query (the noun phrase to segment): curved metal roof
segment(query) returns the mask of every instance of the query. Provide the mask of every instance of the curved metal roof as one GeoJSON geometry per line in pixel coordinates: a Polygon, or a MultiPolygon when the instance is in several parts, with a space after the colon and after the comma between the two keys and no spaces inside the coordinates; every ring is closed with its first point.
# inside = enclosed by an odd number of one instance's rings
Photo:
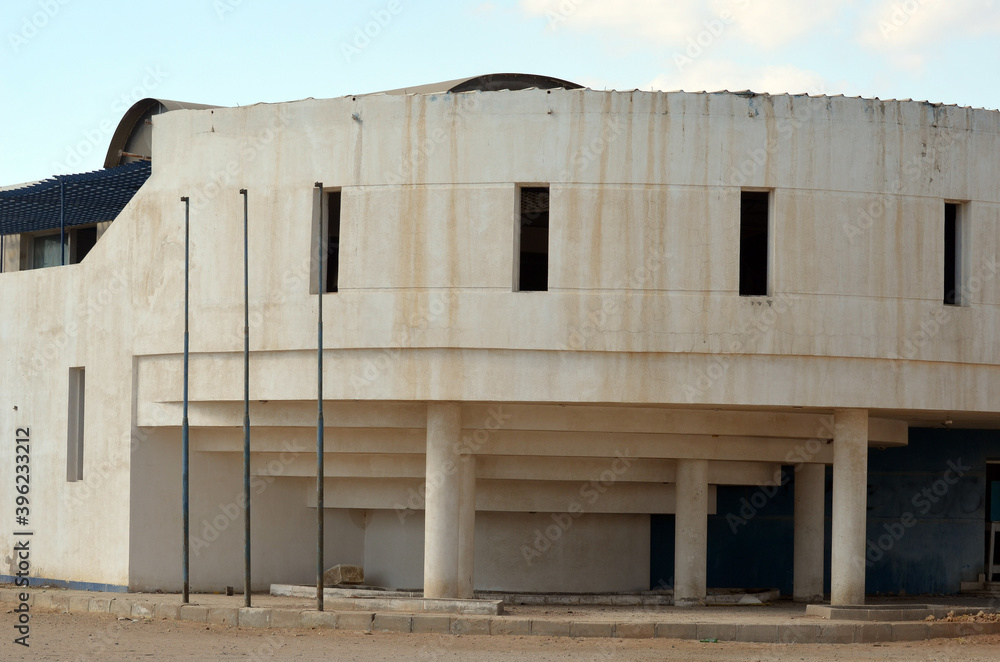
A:
{"type": "Polygon", "coordinates": [[[477,91],[519,90],[532,88],[545,89],[581,89],[582,85],[556,78],[542,75],[515,73],[495,73],[435,83],[378,92],[371,94],[426,94],[477,91]]]}
{"type": "Polygon", "coordinates": [[[62,175],[18,188],[0,191],[0,234],[4,235],[58,229],[60,225],[60,209],[65,209],[65,228],[114,220],[151,174],[151,163],[144,161],[138,161],[113,168],[74,175],[62,175]]]}
{"type": "Polygon", "coordinates": [[[125,113],[112,137],[104,165],[105,169],[140,160],[148,160],[151,156],[152,127],[150,121],[153,115],[174,110],[191,109],[195,110],[217,108],[218,106],[161,99],[146,98],[137,102],[125,113]]]}

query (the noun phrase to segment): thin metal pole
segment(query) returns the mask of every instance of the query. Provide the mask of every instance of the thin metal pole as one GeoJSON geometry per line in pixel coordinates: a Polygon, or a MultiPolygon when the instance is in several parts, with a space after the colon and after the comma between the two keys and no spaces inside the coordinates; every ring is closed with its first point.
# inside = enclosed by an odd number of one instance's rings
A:
{"type": "Polygon", "coordinates": [[[61,259],[61,266],[65,266],[65,202],[64,183],[62,179],[57,177],[60,185],[60,237],[61,259]]]}
{"type": "Polygon", "coordinates": [[[184,299],[184,345],[183,368],[183,402],[182,425],[182,499],[183,521],[183,592],[182,603],[189,604],[189,538],[190,524],[189,501],[189,421],[188,414],[189,392],[189,275],[189,210],[190,206],[189,199],[186,195],[180,199],[185,203],[185,254],[184,299]]]}
{"type": "Polygon", "coordinates": [[[244,442],[243,453],[244,485],[245,569],[245,607],[251,607],[251,518],[250,485],[250,427],[249,404],[249,323],[248,300],[248,216],[247,189],[239,189],[244,199],[244,310],[245,314],[244,339],[244,442]]]}
{"type": "Polygon", "coordinates": [[[5,249],[4,242],[5,236],[0,233],[0,273],[4,272],[5,253],[5,249]]]}
{"type": "Polygon", "coordinates": [[[316,597],[317,601],[317,611],[324,611],[323,591],[324,587],[324,465],[324,425],[323,402],[323,293],[324,289],[323,272],[323,258],[325,250],[323,238],[323,184],[316,181],[315,186],[319,195],[318,244],[318,263],[317,274],[318,296],[318,329],[317,362],[318,371],[317,396],[318,415],[317,420],[317,581],[316,597]]]}

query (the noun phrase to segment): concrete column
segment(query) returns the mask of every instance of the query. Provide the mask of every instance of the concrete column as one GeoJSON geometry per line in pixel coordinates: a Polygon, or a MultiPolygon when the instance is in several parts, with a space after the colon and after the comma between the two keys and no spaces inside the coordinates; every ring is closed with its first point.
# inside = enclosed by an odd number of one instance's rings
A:
{"type": "Polygon", "coordinates": [[[476,482],[476,456],[470,453],[461,455],[460,462],[460,492],[458,566],[457,572],[458,592],[457,597],[469,599],[474,597],[475,516],[476,482]]]}
{"type": "Polygon", "coordinates": [[[459,518],[461,495],[459,472],[460,457],[456,451],[459,447],[461,434],[461,411],[459,403],[428,403],[427,415],[425,525],[424,571],[424,596],[430,598],[454,598],[458,596],[459,533],[459,518]]]}
{"type": "Polygon", "coordinates": [[[824,529],[825,507],[825,464],[802,464],[795,475],[794,496],[794,541],[793,600],[805,602],[819,602],[823,601],[824,577],[824,529]]]}
{"type": "Polygon", "coordinates": [[[676,498],[674,602],[678,606],[689,606],[695,604],[703,604],[707,594],[707,527],[708,505],[708,461],[681,459],[677,465],[676,498]]]}
{"type": "Polygon", "coordinates": [[[866,525],[868,430],[868,412],[864,409],[837,409],[834,415],[834,461],[832,509],[831,605],[865,604],[866,525]]]}

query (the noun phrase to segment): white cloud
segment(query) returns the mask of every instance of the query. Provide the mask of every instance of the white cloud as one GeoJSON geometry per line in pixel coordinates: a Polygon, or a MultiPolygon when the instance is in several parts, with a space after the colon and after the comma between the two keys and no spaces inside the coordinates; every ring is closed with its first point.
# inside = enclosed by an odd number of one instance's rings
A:
{"type": "Polygon", "coordinates": [[[818,28],[833,23],[843,11],[855,4],[855,0],[827,0],[819,2],[803,2],[799,0],[713,0],[712,5],[716,12],[730,11],[735,17],[734,23],[737,33],[750,44],[767,49],[783,46],[814,31],[818,28]]]}
{"type": "Polygon", "coordinates": [[[857,32],[860,43],[873,50],[886,53],[898,67],[910,70],[919,70],[927,59],[949,42],[1000,34],[1000,1],[991,0],[879,0],[863,15],[857,32]]]}
{"type": "Polygon", "coordinates": [[[799,94],[835,94],[829,88],[830,83],[819,73],[789,65],[762,67],[725,60],[708,59],[695,61],[678,73],[660,75],[646,86],[658,90],[717,91],[722,90],[739,91],[748,89],[759,93],[780,94],[784,93],[799,94]]]}

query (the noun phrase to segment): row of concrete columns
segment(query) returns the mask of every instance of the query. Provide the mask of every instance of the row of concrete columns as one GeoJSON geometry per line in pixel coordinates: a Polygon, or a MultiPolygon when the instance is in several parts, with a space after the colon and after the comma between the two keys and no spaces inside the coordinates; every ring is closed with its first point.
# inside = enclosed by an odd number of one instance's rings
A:
{"type": "MultiPolygon", "coordinates": [[[[461,445],[461,409],[459,403],[431,403],[427,413],[424,582],[425,597],[469,598],[473,596],[475,501],[475,456],[461,445]]],[[[864,604],[865,568],[868,424],[867,409],[836,410],[834,417],[834,465],[831,582],[831,604],[864,604]]],[[[674,599],[677,605],[696,604],[706,599],[707,583],[708,460],[681,459],[677,465],[674,599]]],[[[793,598],[812,602],[823,597],[824,575],[825,466],[806,463],[798,467],[795,483],[793,598]]]]}

